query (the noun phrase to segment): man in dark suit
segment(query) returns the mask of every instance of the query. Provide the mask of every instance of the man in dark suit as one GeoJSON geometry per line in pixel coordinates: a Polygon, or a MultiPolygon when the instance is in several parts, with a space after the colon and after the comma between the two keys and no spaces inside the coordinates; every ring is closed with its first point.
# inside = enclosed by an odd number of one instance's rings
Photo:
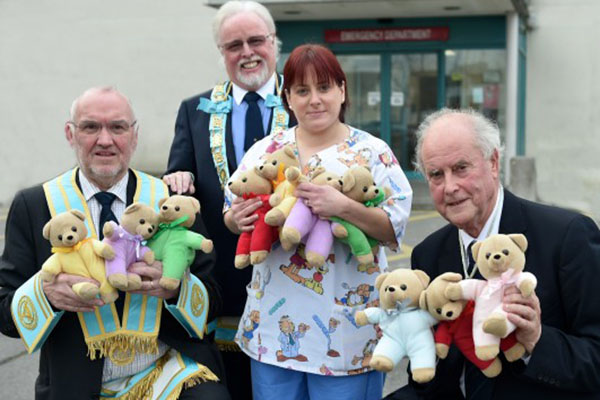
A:
{"type": "MultiPolygon", "coordinates": [[[[215,42],[219,49],[228,74],[229,80],[208,91],[184,100],[179,109],[175,129],[175,135],[170,152],[167,176],[163,178],[173,192],[193,194],[201,203],[203,220],[214,243],[217,255],[217,267],[213,272],[221,290],[222,306],[218,312],[220,318],[212,324],[216,326],[215,339],[221,350],[226,367],[228,386],[235,399],[247,399],[251,392],[249,358],[243,354],[233,340],[247,296],[246,285],[250,282],[252,269],[234,270],[234,256],[238,237],[230,232],[223,223],[222,211],[224,202],[223,187],[229,177],[236,169],[246,151],[254,142],[265,135],[276,134],[290,126],[289,118],[281,103],[282,77],[275,73],[279,45],[272,17],[265,7],[253,1],[243,2],[231,1],[224,4],[216,14],[213,23],[215,42]]],[[[246,216],[250,214],[260,206],[257,198],[247,201],[246,216]]]]}
{"type": "MultiPolygon", "coordinates": [[[[195,378],[193,382],[183,378],[179,387],[165,392],[181,391],[181,398],[229,399],[226,386],[217,380],[224,377],[222,361],[214,343],[205,339],[193,338],[166,308],[156,314],[160,321],[156,353],[113,347],[108,354],[97,355],[94,360],[90,359],[82,327],[83,312],[98,310],[105,305],[100,298],[85,301],[76,295],[70,287],[76,283],[86,281],[99,285],[97,281],[61,272],[53,282],[44,282],[34,296],[27,296],[27,286],[36,281],[41,265],[51,254],[51,243],[42,237],[43,226],[61,209],[80,209],[86,214],[86,223],[92,236],[101,231],[101,221],[110,214],[118,220],[127,206],[147,193],[154,203],[168,193],[160,180],[129,168],[129,162],[137,144],[138,126],[128,100],[112,87],[91,88],[76,99],[71,110],[71,119],[65,126],[66,137],[76,154],[78,167],[42,185],[38,185],[17,193],[9,212],[6,225],[6,244],[0,263],[0,332],[11,337],[23,337],[29,350],[40,347],[34,343],[30,349],[26,331],[42,324],[42,317],[55,324],[42,339],[39,374],[35,387],[36,399],[73,399],[98,398],[108,382],[140,377],[140,382],[151,386],[161,378],[146,378],[142,371],[162,369],[154,367],[172,358],[184,357],[195,378]],[[103,203],[105,198],[111,199],[107,206],[103,203]],[[184,385],[200,383],[188,389],[184,385]],[[15,313],[15,302],[20,303],[15,313]]],[[[141,263],[134,264],[130,272],[139,274],[143,280],[141,290],[127,296],[143,295],[143,303],[161,305],[164,299],[171,304],[180,294],[178,288],[170,292],[157,285],[162,273],[162,265],[158,262],[151,266],[141,263]]],[[[214,255],[201,255],[192,266],[193,279],[207,277],[214,264],[214,255]]],[[[126,294],[122,292],[115,305],[120,320],[125,306],[133,313],[137,307],[124,300],[126,294]]],[[[122,392],[141,398],[149,394],[137,385],[122,392]]],[[[163,377],[164,368],[157,376],[163,377]]],[[[196,228],[203,230],[201,223],[196,228]]],[[[104,324],[107,333],[110,328],[104,324]]]]}
{"type": "MultiPolygon", "coordinates": [[[[499,182],[500,141],[498,127],[477,112],[444,109],[429,116],[418,129],[417,163],[427,180],[435,208],[450,224],[433,233],[413,249],[411,266],[426,271],[432,279],[444,272],[450,271],[481,278],[476,269],[470,271],[467,247],[472,240],[482,240],[494,233],[523,233],[528,241],[525,270],[534,274],[539,282],[534,295],[525,299],[514,286],[505,291],[504,300],[508,319],[517,326],[516,337],[527,351],[522,359],[509,363],[502,357],[502,372],[497,378],[487,379],[453,347],[447,358],[438,362],[435,379],[427,385],[410,384],[418,398],[460,399],[464,397],[471,399],[600,399],[600,293],[597,288],[600,277],[600,232],[592,220],[577,213],[524,200],[502,188],[499,182]]],[[[410,388],[404,388],[389,398],[409,398],[410,388]]]]}

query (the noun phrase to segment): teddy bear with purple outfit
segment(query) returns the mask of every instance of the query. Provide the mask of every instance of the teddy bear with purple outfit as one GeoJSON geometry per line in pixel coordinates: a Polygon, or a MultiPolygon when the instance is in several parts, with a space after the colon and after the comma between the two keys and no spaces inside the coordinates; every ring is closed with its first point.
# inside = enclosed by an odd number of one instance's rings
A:
{"type": "MultiPolygon", "coordinates": [[[[330,253],[333,242],[333,236],[330,220],[321,219],[318,215],[314,214],[310,208],[302,201],[297,201],[286,220],[280,235],[280,239],[282,246],[285,250],[290,250],[293,246],[298,244],[303,240],[306,245],[306,259],[309,265],[313,267],[319,267],[323,266],[330,253]]],[[[312,173],[310,182],[319,185],[330,185],[340,192],[342,187],[342,182],[339,176],[326,171],[323,167],[319,167],[312,173]]]]}
{"type": "Polygon", "coordinates": [[[150,207],[141,203],[134,203],[125,209],[120,226],[110,220],[103,226],[104,242],[112,246],[115,252],[115,258],[106,262],[106,272],[109,283],[120,290],[136,290],[141,288],[141,279],[139,275],[127,271],[129,266],[135,262],[143,261],[150,265],[155,261],[154,253],[142,243],[154,235],[158,226],[158,214],[150,207]]]}

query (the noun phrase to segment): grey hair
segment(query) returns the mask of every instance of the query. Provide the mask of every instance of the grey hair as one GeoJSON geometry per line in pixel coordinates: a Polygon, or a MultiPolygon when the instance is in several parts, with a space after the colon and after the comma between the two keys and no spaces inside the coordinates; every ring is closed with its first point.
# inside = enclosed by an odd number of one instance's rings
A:
{"type": "MultiPolygon", "coordinates": [[[[259,3],[254,1],[228,1],[220,7],[213,19],[213,36],[215,44],[220,45],[220,38],[219,36],[221,27],[225,20],[240,13],[246,13],[251,12],[255,14],[263,20],[267,26],[269,33],[275,33],[276,29],[274,21],[270,13],[266,7],[259,3]]],[[[278,39],[276,40],[280,43],[278,39]]]]}
{"type": "MultiPolygon", "coordinates": [[[[70,110],[70,121],[76,121],[79,103],[84,96],[89,93],[94,92],[108,93],[113,92],[125,99],[127,104],[133,120],[135,121],[136,117],[130,100],[113,86],[96,86],[98,87],[93,87],[86,90],[73,101],[70,110]]],[[[136,133],[139,129],[139,122],[135,126],[136,133]]]]}
{"type": "Polygon", "coordinates": [[[475,136],[476,145],[480,149],[484,159],[490,159],[496,149],[500,158],[504,149],[501,144],[499,127],[496,123],[486,117],[478,111],[471,109],[457,109],[443,108],[427,116],[419,126],[415,134],[417,139],[414,164],[418,171],[425,175],[425,170],[422,161],[422,146],[425,138],[431,126],[440,119],[450,115],[462,115],[468,117],[472,123],[475,136]]]}

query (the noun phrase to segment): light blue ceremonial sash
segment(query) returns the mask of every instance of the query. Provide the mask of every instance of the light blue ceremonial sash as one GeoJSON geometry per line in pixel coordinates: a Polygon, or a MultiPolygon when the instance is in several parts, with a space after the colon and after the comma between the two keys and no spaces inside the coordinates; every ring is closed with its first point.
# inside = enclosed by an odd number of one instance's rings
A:
{"type": "Polygon", "coordinates": [[[41,279],[38,272],[16,290],[11,306],[11,313],[15,324],[24,343],[27,350],[30,354],[40,348],[56,324],[64,314],[64,310],[57,313],[53,311],[43,292],[41,279]]]}
{"type": "Polygon", "coordinates": [[[208,293],[202,281],[192,274],[187,273],[182,281],[178,301],[176,305],[165,303],[166,307],[171,313],[182,325],[191,337],[199,338],[203,338],[206,328],[206,323],[209,305],[208,293]]]}
{"type": "MultiPolygon", "coordinates": [[[[210,147],[214,165],[217,172],[222,191],[230,176],[227,160],[226,142],[225,137],[227,118],[232,108],[233,98],[229,95],[232,85],[228,80],[215,86],[212,91],[210,100],[201,97],[197,109],[212,115],[209,121],[210,143],[210,147]]],[[[288,128],[289,122],[289,116],[283,106],[281,98],[281,90],[283,83],[283,77],[279,75],[276,78],[276,95],[270,93],[265,101],[265,106],[272,109],[271,135],[276,135],[280,134],[288,128]]]]}
{"type": "Polygon", "coordinates": [[[172,349],[146,369],[131,377],[122,378],[104,383],[101,392],[101,399],[139,399],[168,400],[178,398],[184,386],[189,387],[201,382],[219,380],[208,368],[181,354],[172,349]]]}

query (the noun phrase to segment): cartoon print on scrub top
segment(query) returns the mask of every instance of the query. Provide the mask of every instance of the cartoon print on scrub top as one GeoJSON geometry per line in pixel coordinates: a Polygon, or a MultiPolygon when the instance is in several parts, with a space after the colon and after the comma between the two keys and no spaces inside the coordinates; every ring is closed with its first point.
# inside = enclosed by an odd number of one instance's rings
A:
{"type": "MultiPolygon", "coordinates": [[[[327,263],[320,267],[313,267],[308,264],[305,255],[305,245],[301,243],[290,258],[290,265],[281,264],[280,269],[285,275],[295,282],[321,295],[323,294],[323,289],[322,285],[323,277],[330,271],[327,263]],[[309,271],[314,270],[311,277],[304,277],[299,273],[303,270],[309,271]]],[[[331,253],[326,261],[335,262],[335,256],[331,253]]]]}
{"type": "Polygon", "coordinates": [[[244,320],[243,329],[243,333],[241,337],[242,345],[247,348],[249,343],[254,337],[254,332],[258,329],[260,322],[260,312],[257,310],[252,310],[249,315],[247,319],[244,320]]]}
{"type": "Polygon", "coordinates": [[[251,285],[251,289],[256,290],[255,298],[260,299],[264,294],[264,289],[266,285],[270,282],[271,276],[271,272],[268,268],[264,274],[264,279],[261,280],[261,276],[260,271],[257,270],[254,275],[251,285]]]}
{"type": "Polygon", "coordinates": [[[310,326],[304,323],[300,323],[296,331],[295,325],[288,315],[282,315],[279,320],[279,325],[280,333],[278,339],[282,348],[276,352],[277,361],[282,362],[292,359],[302,362],[308,361],[307,357],[299,353],[300,345],[299,339],[304,337],[306,333],[310,328],[310,326]]]}
{"type": "Polygon", "coordinates": [[[371,294],[374,290],[374,286],[368,284],[362,283],[355,287],[350,287],[345,281],[340,285],[347,290],[345,296],[340,299],[336,297],[334,301],[336,304],[351,307],[368,303],[371,294]]]}
{"type": "Polygon", "coordinates": [[[360,365],[360,367],[354,370],[348,371],[349,375],[362,373],[369,369],[369,364],[371,360],[375,346],[377,345],[378,339],[370,339],[365,345],[362,351],[362,356],[354,356],[352,360],[352,365],[360,365]]]}
{"type": "Polygon", "coordinates": [[[339,357],[341,353],[331,348],[331,341],[332,343],[331,335],[335,332],[337,328],[340,324],[340,321],[334,318],[333,317],[329,319],[329,327],[327,328],[318,316],[315,313],[312,317],[315,322],[319,327],[327,339],[327,356],[332,357],[339,357]]]}

